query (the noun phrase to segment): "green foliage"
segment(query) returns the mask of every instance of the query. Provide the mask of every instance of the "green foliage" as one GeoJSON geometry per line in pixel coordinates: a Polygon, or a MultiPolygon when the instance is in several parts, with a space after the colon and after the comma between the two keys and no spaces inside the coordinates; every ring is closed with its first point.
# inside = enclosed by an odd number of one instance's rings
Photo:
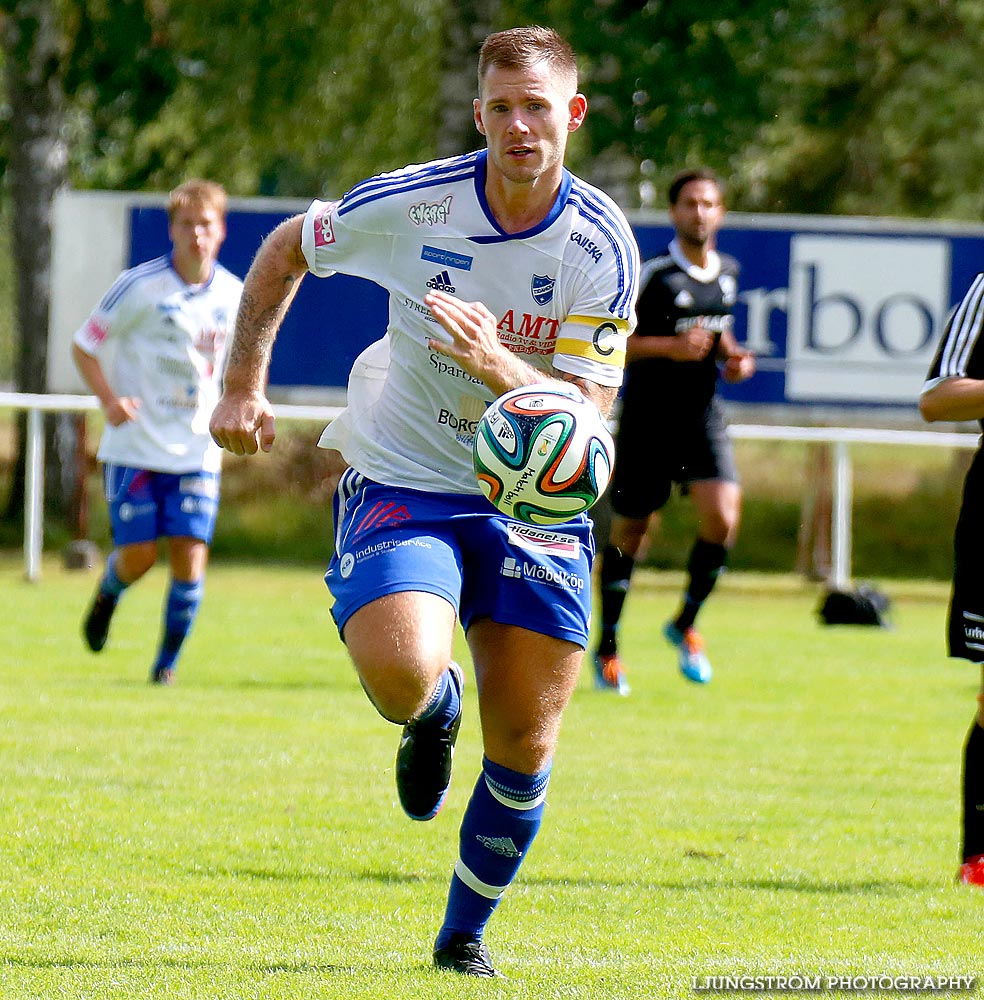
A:
{"type": "Polygon", "coordinates": [[[695,975],[975,975],[979,962],[979,893],[955,885],[960,744],[974,707],[977,671],[942,659],[944,587],[893,587],[895,630],[824,628],[815,620],[816,590],[734,573],[723,582],[703,622],[717,677],[701,690],[682,681],[658,630],[679,597],[680,574],[640,574],[627,606],[622,639],[634,691],[628,700],[595,693],[586,669],[565,719],[543,830],[488,930],[489,946],[507,981],[468,982],[431,970],[428,958],[455,858],[458,824],[477,774],[481,752],[475,689],[466,663],[465,713],[448,804],[428,825],[407,822],[396,801],[392,769],[398,730],[372,712],[333,628],[318,572],[212,563],[202,611],[172,690],[152,688],[144,679],[159,621],[163,574],[155,571],[123,599],[107,649],[98,657],[83,651],[77,625],[95,582],[93,574],[67,573],[51,562],[37,587],[20,582],[15,559],[0,563],[0,594],[10,626],[0,631],[0,658],[4,663],[0,764],[5,806],[0,851],[5,860],[0,987],[4,1000],[138,998],[142,1000],[442,1000],[505,996],[519,1000],[675,1000],[690,995],[695,975]]]}
{"type": "Polygon", "coordinates": [[[984,21],[980,5],[947,0],[927,4],[918,0],[885,0],[862,4],[812,0],[792,6],[787,55],[773,70],[780,88],[771,121],[763,121],[756,137],[739,159],[737,199],[744,209],[978,219],[984,214],[984,195],[971,177],[984,149],[984,135],[974,97],[984,82],[984,67],[972,39],[979,37],[984,21]]]}
{"type": "MultiPolygon", "coordinates": [[[[107,8],[108,25],[89,18],[92,30],[124,39],[133,34],[147,41],[142,50],[153,74],[148,78],[135,63],[123,75],[107,73],[99,90],[84,84],[105,62],[95,57],[80,62],[77,87],[91,99],[81,118],[88,135],[77,151],[76,178],[85,186],[166,189],[187,175],[205,175],[224,183],[234,195],[340,195],[347,186],[366,175],[431,155],[433,129],[424,125],[436,111],[434,69],[438,64],[441,8],[439,0],[396,0],[367,10],[350,4],[322,5],[303,0],[273,5],[259,0],[215,0],[209,4],[172,0],[155,22],[153,6],[141,4],[107,8]],[[145,23],[120,24],[132,7],[145,11],[145,23]],[[127,130],[126,141],[109,151],[101,146],[116,143],[100,123],[119,134],[127,130]],[[153,109],[153,115],[137,115],[136,109],[153,109]]],[[[111,51],[102,54],[110,65],[115,61],[111,51]]]]}
{"type": "Polygon", "coordinates": [[[9,213],[4,210],[4,200],[0,197],[0,385],[7,385],[13,382],[16,337],[15,324],[15,301],[13,263],[11,248],[10,226],[9,213]]]}
{"type": "Polygon", "coordinates": [[[70,47],[62,85],[71,105],[69,120],[72,135],[70,157],[77,186],[99,188],[144,188],[160,163],[135,141],[143,128],[156,119],[176,88],[180,79],[179,54],[169,43],[165,7],[134,0],[110,3],[91,0],[85,3],[71,4],[65,18],[65,35],[70,47]]]}
{"type": "MultiPolygon", "coordinates": [[[[640,0],[605,0],[587,5],[569,0],[497,0],[456,6],[444,0],[395,0],[367,7],[296,0],[272,5],[258,0],[167,1],[58,0],[63,31],[61,54],[73,183],[79,186],[165,190],[191,173],[214,176],[239,195],[335,195],[368,174],[434,155],[443,121],[441,78],[450,37],[469,36],[474,25],[454,23],[479,11],[497,28],[520,23],[552,23],[569,36],[579,55],[592,111],[572,147],[572,164],[589,177],[612,181],[628,208],[656,203],[668,177],[682,165],[704,161],[730,180],[735,209],[978,218],[984,213],[978,174],[984,139],[975,101],[984,77],[976,46],[984,25],[981,5],[960,0],[881,0],[863,5],[840,0],[712,0],[697,7],[640,0]]],[[[25,18],[30,5],[8,3],[5,18],[25,18]]],[[[460,94],[460,116],[469,118],[469,94],[460,94]]]]}

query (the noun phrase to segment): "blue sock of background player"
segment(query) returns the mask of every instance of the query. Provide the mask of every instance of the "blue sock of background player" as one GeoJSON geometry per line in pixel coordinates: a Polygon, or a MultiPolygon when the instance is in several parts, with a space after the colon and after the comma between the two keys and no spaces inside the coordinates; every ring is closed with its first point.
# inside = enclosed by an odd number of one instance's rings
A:
{"type": "Polygon", "coordinates": [[[107,560],[99,590],[100,594],[115,604],[124,591],[128,588],[129,584],[122,581],[118,576],[116,570],[116,553],[112,552],[107,560]]]}
{"type": "Polygon", "coordinates": [[[153,669],[154,680],[167,680],[174,669],[183,644],[189,633],[196,617],[204,591],[204,581],[201,577],[198,581],[185,581],[172,579],[165,605],[162,640],[153,669]]]}

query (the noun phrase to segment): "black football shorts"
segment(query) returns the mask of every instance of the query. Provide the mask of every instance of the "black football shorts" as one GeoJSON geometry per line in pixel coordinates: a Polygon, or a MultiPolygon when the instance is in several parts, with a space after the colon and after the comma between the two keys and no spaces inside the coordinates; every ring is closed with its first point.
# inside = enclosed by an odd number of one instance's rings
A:
{"type": "Polygon", "coordinates": [[[963,658],[978,663],[984,663],[984,518],[980,517],[984,498],[984,451],[977,451],[965,480],[963,498],[954,537],[954,575],[948,625],[948,652],[951,657],[963,658]]]}
{"type": "Polygon", "coordinates": [[[685,490],[690,483],[713,480],[739,482],[733,447],[722,409],[715,398],[707,408],[695,418],[679,419],[653,419],[648,413],[646,422],[629,417],[620,422],[617,434],[615,467],[610,492],[610,504],[615,513],[627,518],[645,518],[666,505],[675,482],[685,490]]]}

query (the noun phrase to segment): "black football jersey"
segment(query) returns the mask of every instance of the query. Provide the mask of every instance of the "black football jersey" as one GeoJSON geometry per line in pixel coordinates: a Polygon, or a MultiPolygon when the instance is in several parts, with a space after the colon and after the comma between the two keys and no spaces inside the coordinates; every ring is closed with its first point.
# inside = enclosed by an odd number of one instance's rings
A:
{"type": "Polygon", "coordinates": [[[726,254],[719,254],[719,267],[700,274],[672,242],[666,254],[645,262],[641,272],[641,289],[637,306],[638,324],[633,336],[678,336],[701,320],[699,325],[717,334],[715,345],[703,360],[682,362],[664,358],[643,359],[631,362],[627,368],[623,393],[623,413],[634,409],[702,413],[713,398],[719,374],[717,358],[717,341],[721,332],[734,328],[733,308],[737,297],[739,265],[736,259],[726,254]]]}
{"type": "Polygon", "coordinates": [[[937,351],[927,376],[926,387],[941,379],[959,377],[984,380],[984,339],[981,334],[984,323],[984,273],[978,275],[960,303],[948,319],[937,351]]]}

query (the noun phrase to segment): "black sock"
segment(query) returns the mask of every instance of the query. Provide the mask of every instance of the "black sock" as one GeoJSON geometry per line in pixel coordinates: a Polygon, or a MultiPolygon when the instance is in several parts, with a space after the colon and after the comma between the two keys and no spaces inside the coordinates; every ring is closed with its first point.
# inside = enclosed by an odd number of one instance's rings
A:
{"type": "Polygon", "coordinates": [[[962,780],[963,786],[963,832],[962,859],[964,860],[984,854],[984,731],[975,719],[965,743],[962,780]]]}
{"type": "Polygon", "coordinates": [[[683,605],[674,623],[681,632],[692,626],[702,605],[713,589],[727,562],[728,550],[724,545],[713,543],[697,538],[692,549],[688,563],[689,579],[683,605]]]}
{"type": "Polygon", "coordinates": [[[635,558],[610,545],[603,550],[599,576],[601,599],[600,637],[598,651],[599,655],[611,655],[617,651],[617,628],[629,587],[635,564],[635,558]]]}

